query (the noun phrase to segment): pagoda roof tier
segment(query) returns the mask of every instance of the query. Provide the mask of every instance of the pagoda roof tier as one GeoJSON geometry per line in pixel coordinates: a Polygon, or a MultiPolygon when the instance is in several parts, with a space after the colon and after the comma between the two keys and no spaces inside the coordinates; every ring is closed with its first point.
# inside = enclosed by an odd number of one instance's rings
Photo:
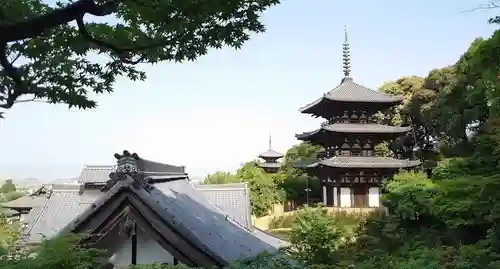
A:
{"type": "Polygon", "coordinates": [[[283,154],[276,151],[270,148],[268,150],[260,154],[259,155],[260,158],[267,159],[278,159],[284,157],[284,155],[283,154]]]}
{"type": "Polygon", "coordinates": [[[327,124],[316,130],[300,134],[296,134],[296,138],[300,140],[313,140],[315,136],[323,132],[345,133],[368,134],[402,134],[411,131],[411,126],[404,127],[400,126],[391,126],[379,124],[372,124],[350,123],[335,123],[333,124],[327,124]]]}
{"type": "Polygon", "coordinates": [[[399,96],[395,96],[383,93],[366,87],[359,84],[355,83],[351,77],[344,77],[340,85],[339,85],[315,101],[299,109],[301,113],[313,113],[319,107],[327,103],[333,102],[354,103],[373,103],[393,105],[401,102],[403,98],[399,96]]]}
{"type": "Polygon", "coordinates": [[[388,157],[380,157],[348,156],[338,156],[319,161],[306,167],[311,168],[325,166],[335,168],[387,168],[391,169],[410,168],[415,167],[421,164],[421,162],[417,160],[406,160],[396,159],[388,157]]]}
{"type": "Polygon", "coordinates": [[[272,163],[268,162],[264,162],[262,163],[258,163],[258,167],[259,166],[263,168],[280,168],[281,166],[281,164],[279,163],[272,163]]]}

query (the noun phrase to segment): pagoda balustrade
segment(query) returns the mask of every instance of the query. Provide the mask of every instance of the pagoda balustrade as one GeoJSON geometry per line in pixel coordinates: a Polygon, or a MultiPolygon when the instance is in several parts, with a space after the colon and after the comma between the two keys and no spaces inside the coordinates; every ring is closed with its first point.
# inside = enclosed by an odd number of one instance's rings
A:
{"type": "Polygon", "coordinates": [[[373,113],[367,113],[366,111],[360,110],[345,110],[344,112],[343,110],[343,115],[340,115],[332,116],[327,122],[323,123],[325,125],[337,123],[358,123],[365,124],[372,123],[376,122],[374,120],[373,113]]]}

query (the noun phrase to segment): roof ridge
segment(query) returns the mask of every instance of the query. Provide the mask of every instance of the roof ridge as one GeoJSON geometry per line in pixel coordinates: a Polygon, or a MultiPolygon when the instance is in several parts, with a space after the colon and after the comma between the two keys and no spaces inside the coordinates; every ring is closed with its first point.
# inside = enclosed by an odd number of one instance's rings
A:
{"type": "Polygon", "coordinates": [[[115,165],[101,165],[103,164],[97,165],[93,165],[86,164],[84,165],[84,169],[87,168],[112,168],[117,166],[115,165]]]}

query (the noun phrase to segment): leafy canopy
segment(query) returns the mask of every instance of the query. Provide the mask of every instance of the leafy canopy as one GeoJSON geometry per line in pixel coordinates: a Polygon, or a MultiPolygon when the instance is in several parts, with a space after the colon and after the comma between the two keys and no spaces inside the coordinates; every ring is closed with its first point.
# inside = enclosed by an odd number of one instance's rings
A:
{"type": "Polygon", "coordinates": [[[63,103],[85,109],[95,107],[97,103],[90,98],[90,93],[99,94],[114,91],[113,85],[117,77],[125,76],[133,80],[145,80],[145,73],[140,70],[140,63],[153,64],[163,61],[176,61],[193,60],[206,53],[211,48],[219,49],[225,46],[240,48],[252,33],[264,32],[265,28],[260,19],[261,12],[273,5],[278,4],[279,0],[77,0],[61,0],[56,2],[41,0],[2,0],[0,7],[0,108],[9,110],[15,103],[42,100],[52,103],[63,103]]]}

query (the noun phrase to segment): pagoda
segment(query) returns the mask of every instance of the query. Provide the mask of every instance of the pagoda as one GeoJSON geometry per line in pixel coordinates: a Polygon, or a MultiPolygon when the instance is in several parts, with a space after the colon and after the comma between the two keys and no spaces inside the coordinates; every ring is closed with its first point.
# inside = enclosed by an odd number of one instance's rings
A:
{"type": "Polygon", "coordinates": [[[377,124],[374,115],[379,111],[383,112],[403,101],[401,97],[389,95],[368,88],[356,83],[350,75],[351,68],[350,51],[346,30],[343,48],[343,69],[344,77],[339,85],[315,101],[300,109],[301,113],[308,114],[326,119],[317,130],[296,135],[297,139],[321,146],[325,149],[314,163],[306,165],[307,170],[321,180],[323,202],[326,206],[356,208],[379,207],[380,190],[382,181],[390,178],[401,169],[410,169],[419,165],[420,161],[399,159],[394,157],[377,156],[375,152],[375,146],[382,142],[390,142],[411,131],[411,127],[392,126],[377,124]]]}
{"type": "Polygon", "coordinates": [[[260,158],[264,160],[264,162],[261,162],[257,164],[262,168],[268,173],[277,173],[281,165],[278,161],[280,158],[284,157],[284,155],[272,149],[272,139],[270,134],[269,137],[269,141],[268,150],[260,154],[259,157],[260,158]]]}

